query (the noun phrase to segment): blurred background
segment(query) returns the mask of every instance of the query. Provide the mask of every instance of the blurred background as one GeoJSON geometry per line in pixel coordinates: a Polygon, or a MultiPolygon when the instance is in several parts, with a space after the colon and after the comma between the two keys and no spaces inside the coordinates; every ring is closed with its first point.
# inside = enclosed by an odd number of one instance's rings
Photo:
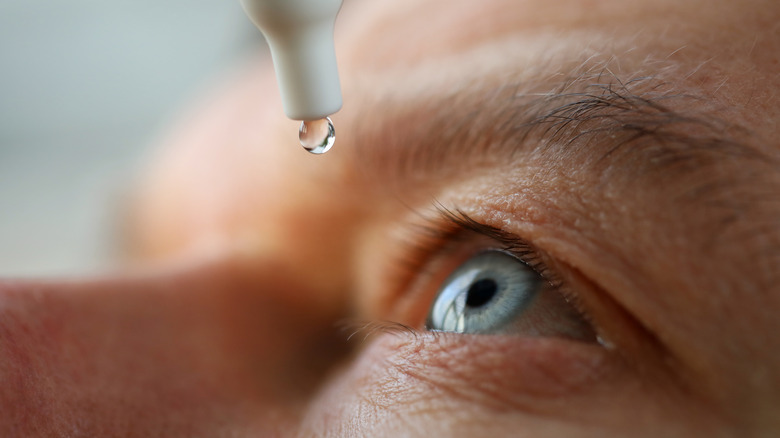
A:
{"type": "Polygon", "coordinates": [[[67,0],[1,0],[0,13],[0,276],[54,276],[97,272],[110,265],[115,233],[115,221],[124,193],[152,143],[180,109],[260,44],[260,35],[245,16],[237,0],[67,0]]]}

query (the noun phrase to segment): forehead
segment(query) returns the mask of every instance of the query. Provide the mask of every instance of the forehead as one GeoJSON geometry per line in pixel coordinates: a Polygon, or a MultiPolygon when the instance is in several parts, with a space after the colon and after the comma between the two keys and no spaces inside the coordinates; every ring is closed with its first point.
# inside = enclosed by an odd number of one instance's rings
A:
{"type": "Polygon", "coordinates": [[[423,59],[432,56],[459,51],[510,35],[523,35],[531,44],[539,35],[547,39],[567,36],[567,32],[584,32],[594,38],[600,35],[611,36],[616,42],[633,33],[646,33],[648,37],[663,28],[690,28],[713,21],[718,17],[706,17],[690,2],[653,2],[610,0],[583,2],[578,0],[542,1],[488,0],[478,2],[437,0],[417,1],[405,0],[393,1],[378,0],[374,1],[346,2],[337,29],[339,39],[343,40],[349,56],[356,54],[374,61],[389,63],[423,59]]]}
{"type": "MultiPolygon", "coordinates": [[[[366,75],[379,75],[379,82],[408,81],[448,76],[467,69],[474,72],[503,69],[521,72],[540,62],[568,64],[587,61],[588,56],[612,56],[618,65],[644,62],[652,58],[671,62],[680,67],[678,78],[713,94],[712,98],[726,107],[738,107],[735,123],[747,126],[764,138],[775,138],[780,111],[773,97],[780,86],[777,55],[780,51],[780,28],[776,25],[780,3],[755,0],[745,2],[606,0],[584,2],[577,0],[545,1],[487,0],[483,1],[413,0],[351,1],[347,0],[336,28],[339,59],[346,87],[360,88],[354,92],[363,95],[372,91],[361,88],[363,82],[376,88],[376,78],[361,80],[366,75]]],[[[767,149],[780,149],[776,143],[761,140],[767,149]]],[[[376,94],[385,94],[390,91],[381,90],[376,94]]]]}

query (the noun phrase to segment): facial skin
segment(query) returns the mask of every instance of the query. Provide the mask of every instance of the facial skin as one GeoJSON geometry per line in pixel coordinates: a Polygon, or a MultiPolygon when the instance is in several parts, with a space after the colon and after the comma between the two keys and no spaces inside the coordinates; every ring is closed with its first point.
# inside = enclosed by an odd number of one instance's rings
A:
{"type": "MultiPolygon", "coordinates": [[[[397,1],[347,2],[338,20],[337,39],[345,108],[333,117],[338,136],[334,150],[321,157],[309,156],[297,144],[297,123],[284,120],[270,65],[252,66],[182,122],[163,147],[145,178],[127,225],[128,260],[142,272],[89,281],[0,283],[0,435],[7,436],[653,436],[775,436],[780,430],[780,267],[780,187],[777,96],[780,89],[780,8],[776,2],[500,1],[397,1]],[[486,249],[507,249],[507,241],[522,246],[527,262],[560,291],[599,337],[599,342],[524,331],[487,334],[432,333],[425,330],[425,319],[446,276],[486,249]],[[338,328],[371,323],[363,330],[338,328]]],[[[570,317],[552,312],[546,318],[555,328],[570,317]]]]}

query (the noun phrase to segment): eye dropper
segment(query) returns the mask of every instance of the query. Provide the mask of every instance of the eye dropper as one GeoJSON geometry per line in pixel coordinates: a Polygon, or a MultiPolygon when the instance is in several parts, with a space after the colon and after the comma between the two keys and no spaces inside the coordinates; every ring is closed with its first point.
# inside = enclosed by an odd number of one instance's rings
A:
{"type": "Polygon", "coordinates": [[[289,119],[302,121],[299,133],[302,146],[311,153],[320,154],[327,152],[335,142],[335,131],[329,116],[341,109],[342,99],[334,46],[334,32],[335,20],[343,0],[240,0],[245,11],[264,36],[269,45],[285,114],[289,119]]]}

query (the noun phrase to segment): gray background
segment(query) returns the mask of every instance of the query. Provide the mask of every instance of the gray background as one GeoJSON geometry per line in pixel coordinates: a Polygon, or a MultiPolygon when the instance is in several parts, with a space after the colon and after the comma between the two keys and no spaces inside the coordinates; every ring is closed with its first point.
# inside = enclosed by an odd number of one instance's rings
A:
{"type": "Polygon", "coordinates": [[[0,13],[0,276],[47,276],[92,273],[110,265],[116,213],[124,191],[151,143],[178,109],[259,44],[260,35],[244,15],[237,0],[1,0],[0,13]]]}

